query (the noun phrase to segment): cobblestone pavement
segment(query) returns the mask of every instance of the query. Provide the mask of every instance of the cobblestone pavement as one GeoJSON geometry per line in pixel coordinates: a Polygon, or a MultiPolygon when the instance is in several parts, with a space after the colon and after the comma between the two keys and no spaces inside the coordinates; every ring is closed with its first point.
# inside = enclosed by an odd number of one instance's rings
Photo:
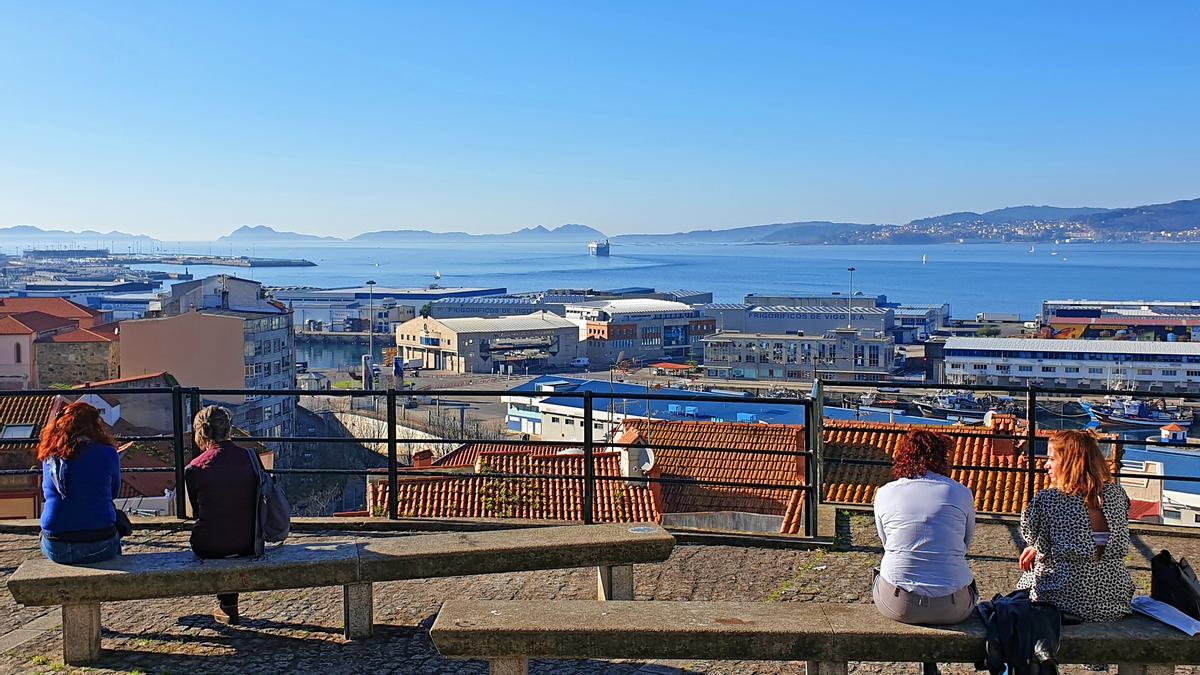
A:
{"type": "MultiPolygon", "coordinates": [[[[103,654],[91,673],[409,673],[462,674],[487,672],[483,663],[441,659],[428,639],[427,630],[442,601],[448,598],[513,599],[594,598],[594,569],[576,569],[376,584],[376,633],[371,639],[350,643],[341,638],[341,595],[338,587],[245,594],[242,601],[243,625],[223,628],[211,619],[214,599],[203,597],[103,604],[103,654]]],[[[666,563],[636,566],[636,597],[640,600],[745,600],[793,603],[800,613],[812,602],[869,603],[868,574],[879,558],[878,541],[867,516],[844,517],[839,551],[680,545],[666,563]]],[[[6,590],[0,596],[0,673],[74,672],[61,662],[61,635],[54,610],[17,607],[6,590]],[[34,636],[14,647],[10,641],[34,636]]],[[[535,661],[532,672],[597,675],[666,674],[686,672],[788,674],[805,672],[804,664],[748,661],[692,662],[535,661]]],[[[984,597],[1009,590],[1017,577],[1015,531],[1005,526],[982,525],[972,550],[971,564],[984,597]]],[[[1140,586],[1147,584],[1148,565],[1142,553],[1164,547],[1200,559],[1200,538],[1140,537],[1130,563],[1140,586]]],[[[39,555],[36,535],[0,533],[0,568],[6,577],[24,560],[39,555]]],[[[127,540],[129,552],[187,549],[186,532],[142,531],[127,540]]],[[[853,673],[916,673],[917,665],[860,663],[850,666],[853,673]]],[[[396,534],[332,533],[294,537],[314,542],[396,534]]],[[[969,665],[943,666],[943,673],[972,673],[969,665]]],[[[1065,666],[1064,673],[1095,672],[1065,666]]]]}

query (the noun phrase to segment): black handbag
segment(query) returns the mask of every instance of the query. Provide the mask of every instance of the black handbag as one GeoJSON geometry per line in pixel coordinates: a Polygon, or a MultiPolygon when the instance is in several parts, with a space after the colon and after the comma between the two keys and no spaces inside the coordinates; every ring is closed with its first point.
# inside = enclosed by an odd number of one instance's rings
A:
{"type": "Polygon", "coordinates": [[[134,529],[128,515],[123,511],[117,508],[116,512],[115,527],[119,536],[123,538],[129,536],[133,533],[134,529]]]}
{"type": "Polygon", "coordinates": [[[1172,606],[1193,618],[1200,619],[1200,584],[1192,568],[1185,558],[1181,558],[1177,561],[1172,557],[1169,551],[1165,549],[1151,559],[1151,597],[1172,606]]]}

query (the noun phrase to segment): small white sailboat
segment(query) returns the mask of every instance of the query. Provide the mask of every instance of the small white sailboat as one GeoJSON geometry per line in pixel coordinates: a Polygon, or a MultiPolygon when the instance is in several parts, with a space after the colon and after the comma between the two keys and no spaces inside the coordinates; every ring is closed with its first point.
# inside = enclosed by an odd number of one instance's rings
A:
{"type": "Polygon", "coordinates": [[[923,254],[921,262],[923,263],[921,264],[926,264],[927,262],[927,255],[923,254]]]}
{"type": "Polygon", "coordinates": [[[1029,249],[1029,253],[1031,254],[1035,253],[1035,247],[1031,245],[1029,249]]]}

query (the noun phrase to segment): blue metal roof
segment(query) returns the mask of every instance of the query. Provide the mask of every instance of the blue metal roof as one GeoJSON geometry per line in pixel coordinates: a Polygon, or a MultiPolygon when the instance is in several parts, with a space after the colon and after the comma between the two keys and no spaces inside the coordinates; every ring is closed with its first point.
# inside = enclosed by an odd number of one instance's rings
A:
{"type": "MultiPolygon", "coordinates": [[[[1200,454],[1186,454],[1149,450],[1142,446],[1127,445],[1123,456],[1124,460],[1161,462],[1164,467],[1164,475],[1200,476],[1200,454]]],[[[1200,482],[1176,481],[1164,481],[1164,490],[1193,494],[1200,494],[1200,482]]]]}

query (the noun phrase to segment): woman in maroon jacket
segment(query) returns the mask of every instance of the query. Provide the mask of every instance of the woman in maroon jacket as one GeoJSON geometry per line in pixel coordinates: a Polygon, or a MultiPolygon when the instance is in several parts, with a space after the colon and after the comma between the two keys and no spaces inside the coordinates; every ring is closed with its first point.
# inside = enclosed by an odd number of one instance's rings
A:
{"type": "MultiPolygon", "coordinates": [[[[185,468],[185,482],[195,521],[190,540],[193,552],[200,558],[222,558],[255,555],[255,507],[258,494],[258,474],[248,451],[230,441],[232,427],[230,411],[222,407],[208,406],[199,411],[194,418],[194,436],[197,447],[204,451],[185,468]]],[[[237,593],[217,594],[218,608],[213,617],[219,622],[236,625],[239,621],[237,593]]]]}

